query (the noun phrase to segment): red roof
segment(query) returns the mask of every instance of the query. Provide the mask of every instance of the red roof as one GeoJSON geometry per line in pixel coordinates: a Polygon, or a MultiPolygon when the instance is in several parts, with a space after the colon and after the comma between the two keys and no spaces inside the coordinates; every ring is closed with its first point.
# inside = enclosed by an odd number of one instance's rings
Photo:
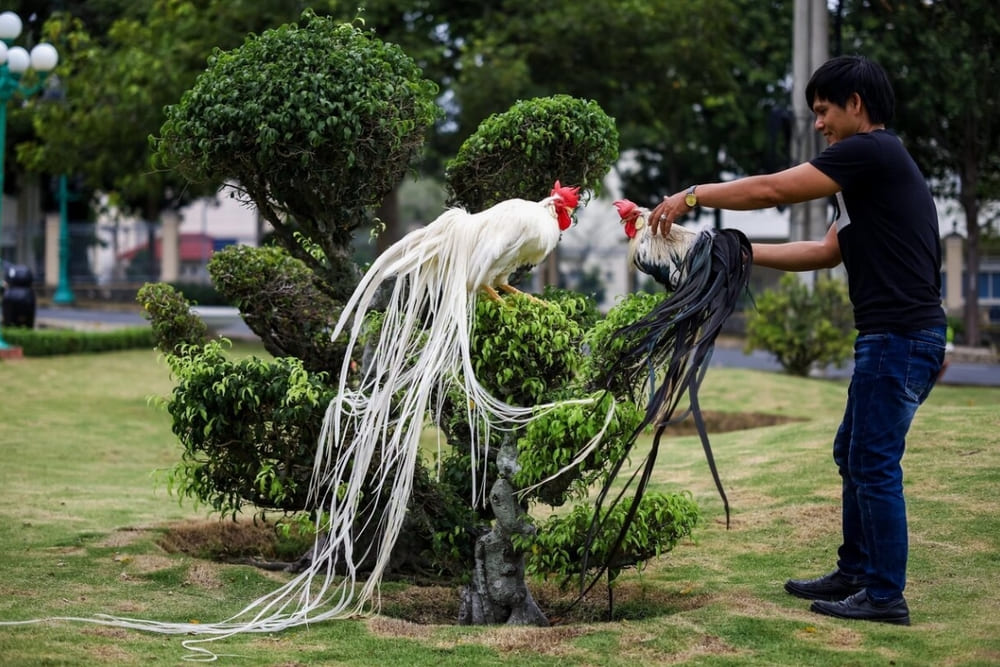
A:
{"type": "MultiPolygon", "coordinates": [[[[181,262],[201,262],[210,259],[214,251],[214,238],[208,235],[199,233],[181,233],[179,241],[180,245],[179,252],[181,262]]],[[[131,261],[137,255],[147,249],[148,243],[143,243],[119,254],[118,259],[131,261]]],[[[158,262],[162,257],[162,239],[157,238],[154,245],[155,258],[158,262]]]]}

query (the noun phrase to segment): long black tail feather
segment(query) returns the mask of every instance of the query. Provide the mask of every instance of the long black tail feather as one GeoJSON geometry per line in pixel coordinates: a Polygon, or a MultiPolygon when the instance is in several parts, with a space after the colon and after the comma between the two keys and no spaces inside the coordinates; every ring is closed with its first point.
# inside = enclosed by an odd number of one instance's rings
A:
{"type": "MultiPolygon", "coordinates": [[[[742,294],[747,291],[752,261],[752,248],[746,236],[737,230],[702,232],[686,256],[682,280],[668,297],[643,318],[620,329],[617,334],[630,342],[604,377],[604,387],[629,386],[637,399],[644,387],[648,388],[649,396],[643,421],[631,435],[626,451],[630,451],[639,437],[651,425],[654,429],[652,445],[640,470],[634,471],[619,493],[602,513],[602,508],[627,456],[612,468],[597,496],[594,513],[584,552],[580,598],[584,597],[607,571],[608,563],[602,563],[587,585],[588,559],[591,545],[608,517],[635,481],[635,487],[625,519],[608,557],[612,558],[623,543],[653,473],[661,438],[667,427],[691,415],[694,420],[714,482],[724,505],[727,529],[730,521],[729,504],[712,452],[698,397],[698,391],[707,369],[716,340],[726,320],[734,311],[742,294]],[[677,415],[677,409],[686,394],[689,406],[677,415]]],[[[661,282],[670,272],[657,267],[644,266],[637,258],[636,267],[661,282]]]]}

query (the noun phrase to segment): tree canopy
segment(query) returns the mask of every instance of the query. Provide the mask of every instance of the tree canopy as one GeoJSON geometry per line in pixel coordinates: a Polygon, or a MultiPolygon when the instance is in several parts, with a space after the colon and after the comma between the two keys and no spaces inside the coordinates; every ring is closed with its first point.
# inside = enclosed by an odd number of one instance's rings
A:
{"type": "Polygon", "coordinates": [[[52,12],[38,34],[59,49],[58,87],[49,94],[50,104],[37,104],[33,118],[37,140],[19,144],[18,159],[36,172],[73,174],[82,178],[88,189],[104,191],[121,210],[151,221],[157,220],[161,209],[180,206],[193,197],[216,191],[217,183],[203,189],[194,188],[175,172],[151,169],[151,149],[146,138],[161,127],[165,106],[176,103],[206,65],[206,58],[214,47],[230,48],[241,42],[249,32],[294,18],[279,0],[258,3],[198,2],[183,0],[103,1],[47,3],[40,10],[52,12]]]}
{"type": "MultiPolygon", "coordinates": [[[[717,178],[723,171],[750,173],[763,169],[769,152],[768,117],[772,110],[788,103],[784,85],[790,58],[790,1],[714,0],[694,4],[677,0],[573,3],[561,0],[542,6],[521,0],[489,4],[439,1],[370,0],[361,3],[330,0],[315,4],[316,13],[348,22],[358,16],[384,41],[398,45],[440,89],[439,104],[446,114],[437,120],[421,155],[426,173],[440,176],[446,163],[484,118],[507,109],[518,100],[560,94],[593,100],[618,121],[623,152],[633,148],[639,162],[626,181],[632,198],[648,200],[690,181],[717,178]]],[[[259,33],[297,19],[304,3],[281,0],[230,2],[219,0],[102,0],[98,2],[22,2],[47,20],[44,35],[60,49],[61,104],[46,105],[35,120],[39,140],[21,146],[20,159],[35,171],[80,173],[90,187],[107,192],[127,211],[155,220],[158,207],[177,206],[202,193],[172,173],[151,169],[147,137],[158,133],[167,106],[175,105],[205,67],[212,50],[238,47],[248,33],[259,33]]]]}
{"type": "Polygon", "coordinates": [[[625,175],[627,193],[638,201],[649,200],[693,182],[719,179],[723,173],[753,173],[764,170],[768,153],[768,117],[773,109],[788,105],[788,92],[784,86],[791,58],[791,3],[779,1],[713,0],[697,3],[663,0],[577,3],[560,0],[544,4],[511,0],[485,13],[474,36],[465,42],[454,92],[460,113],[457,135],[462,136],[498,107],[504,108],[520,98],[559,92],[595,100],[617,120],[623,152],[634,154],[637,165],[625,175]]]}

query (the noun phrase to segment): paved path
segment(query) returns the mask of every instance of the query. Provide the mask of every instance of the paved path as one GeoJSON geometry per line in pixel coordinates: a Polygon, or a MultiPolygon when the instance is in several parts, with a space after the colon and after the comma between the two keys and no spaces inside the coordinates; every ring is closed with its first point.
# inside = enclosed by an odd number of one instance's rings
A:
{"type": "MultiPolygon", "coordinates": [[[[939,384],[987,386],[1000,386],[1000,363],[975,363],[951,361],[939,384]]],[[[746,355],[740,348],[727,346],[717,346],[713,353],[711,366],[750,368],[760,370],[780,372],[782,368],[772,354],[758,350],[746,355]]],[[[849,361],[844,368],[839,369],[831,366],[816,376],[834,379],[848,379],[853,371],[853,362],[849,361]]]]}
{"type": "MultiPolygon", "coordinates": [[[[139,313],[128,311],[99,310],[69,307],[41,307],[37,309],[36,323],[51,326],[93,326],[106,327],[143,325],[148,323],[139,313]]],[[[987,386],[1000,386],[1000,363],[973,363],[952,361],[941,380],[941,384],[987,386]]],[[[741,348],[727,345],[718,345],[714,351],[711,362],[713,366],[750,368],[760,370],[780,372],[782,367],[771,354],[761,351],[744,354],[741,348]]],[[[202,317],[211,328],[219,334],[232,339],[253,339],[255,335],[238,316],[235,309],[225,308],[200,307],[202,317]]],[[[850,361],[843,369],[829,367],[818,377],[837,378],[849,378],[854,366],[850,361]]]]}
{"type": "MultiPolygon", "coordinates": [[[[109,328],[128,326],[147,326],[148,322],[139,312],[127,310],[110,310],[70,307],[54,307],[39,307],[36,311],[36,325],[67,328],[80,327],[109,328]]],[[[217,333],[230,339],[256,339],[256,335],[250,330],[239,316],[235,308],[209,307],[196,307],[195,309],[210,328],[217,333]]]]}

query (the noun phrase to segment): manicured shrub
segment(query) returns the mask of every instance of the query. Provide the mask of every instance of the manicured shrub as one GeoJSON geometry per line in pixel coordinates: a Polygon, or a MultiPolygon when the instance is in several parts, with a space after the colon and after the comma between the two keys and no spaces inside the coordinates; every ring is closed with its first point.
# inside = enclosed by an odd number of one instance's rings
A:
{"type": "Polygon", "coordinates": [[[33,357],[88,353],[95,353],[145,348],[150,349],[154,347],[154,338],[152,330],[148,327],[127,327],[118,329],[95,331],[60,329],[33,329],[14,327],[8,327],[3,330],[4,339],[12,345],[22,348],[22,354],[26,357],[33,357]]]}
{"type": "Polygon", "coordinates": [[[748,309],[746,351],[761,349],[772,353],[788,374],[806,376],[815,364],[823,366],[831,364],[841,367],[850,358],[856,333],[853,326],[853,311],[843,281],[818,276],[812,289],[796,275],[785,274],[776,289],[765,291],[755,299],[757,308],[748,309]]]}

